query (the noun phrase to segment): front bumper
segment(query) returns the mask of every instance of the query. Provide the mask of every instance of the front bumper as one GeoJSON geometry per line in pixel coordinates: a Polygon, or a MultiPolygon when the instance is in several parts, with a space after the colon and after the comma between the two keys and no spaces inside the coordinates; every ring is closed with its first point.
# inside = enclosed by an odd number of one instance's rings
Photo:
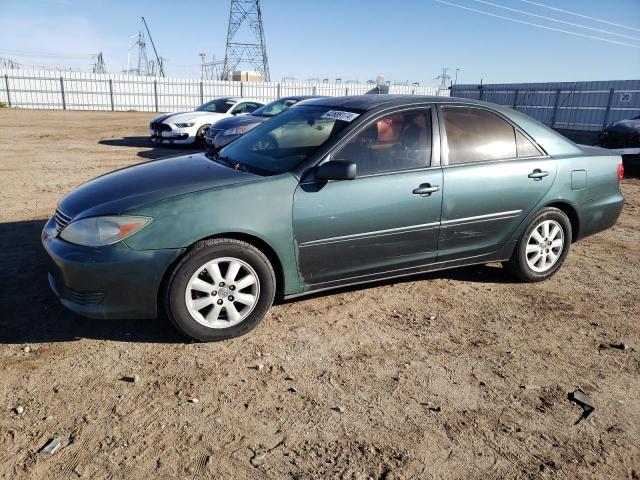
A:
{"type": "Polygon", "coordinates": [[[155,144],[190,144],[195,142],[195,136],[196,132],[192,132],[187,129],[175,129],[170,131],[149,129],[151,142],[155,144]]]}
{"type": "Polygon", "coordinates": [[[51,219],[42,231],[42,243],[50,259],[48,267],[51,288],[64,306],[78,314],[92,318],[110,318],[114,319],[133,318],[156,318],[158,314],[157,309],[158,293],[164,275],[171,263],[182,253],[184,249],[170,249],[137,251],[130,248],[122,242],[102,247],[87,247],[71,244],[54,235],[55,224],[51,219]]]}

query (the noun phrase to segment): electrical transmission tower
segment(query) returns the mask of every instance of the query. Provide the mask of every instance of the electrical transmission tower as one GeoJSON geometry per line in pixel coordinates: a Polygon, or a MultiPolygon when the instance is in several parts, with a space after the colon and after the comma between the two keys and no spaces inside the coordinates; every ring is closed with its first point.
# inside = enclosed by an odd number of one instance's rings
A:
{"type": "Polygon", "coordinates": [[[92,70],[94,74],[95,73],[100,74],[105,74],[106,72],[106,68],[102,52],[99,52],[95,57],[95,62],[92,70]]]}
{"type": "Polygon", "coordinates": [[[260,73],[263,81],[270,81],[270,77],[267,56],[260,4],[260,0],[231,0],[231,6],[225,55],[221,80],[227,80],[240,64],[250,64],[252,69],[260,73]],[[244,41],[238,41],[236,37],[243,25],[248,26],[250,31],[245,33],[251,39],[244,41]]]}
{"type": "Polygon", "coordinates": [[[441,90],[443,90],[447,89],[447,84],[451,79],[451,77],[446,72],[450,69],[442,67],[442,72],[439,76],[435,77],[435,80],[440,80],[440,84],[438,88],[441,90]]]}
{"type": "Polygon", "coordinates": [[[153,76],[157,75],[164,76],[164,62],[163,58],[158,56],[154,49],[156,60],[149,60],[147,56],[146,43],[145,35],[142,31],[138,31],[138,34],[130,37],[127,62],[127,69],[126,71],[128,75],[153,76]],[[131,63],[131,52],[136,46],[138,47],[137,60],[137,66],[132,68],[131,63]]]}

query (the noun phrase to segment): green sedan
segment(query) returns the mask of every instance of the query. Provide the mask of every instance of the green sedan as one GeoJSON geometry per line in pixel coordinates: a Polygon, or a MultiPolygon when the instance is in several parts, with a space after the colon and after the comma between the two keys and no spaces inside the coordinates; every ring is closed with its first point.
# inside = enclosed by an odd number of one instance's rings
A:
{"type": "Polygon", "coordinates": [[[82,315],[97,318],[154,318],[164,313],[183,334],[200,341],[228,339],[248,332],[264,318],[275,298],[292,298],[318,291],[466,265],[500,261],[508,273],[525,282],[544,281],[560,269],[573,242],[615,225],[624,203],[619,184],[623,174],[621,158],[602,149],[580,147],[527,116],[510,109],[482,102],[444,97],[369,95],[306,100],[260,125],[214,155],[202,153],[154,161],[113,172],[86,183],[63,198],[42,233],[42,242],[51,259],[48,280],[64,305],[82,315]]]}

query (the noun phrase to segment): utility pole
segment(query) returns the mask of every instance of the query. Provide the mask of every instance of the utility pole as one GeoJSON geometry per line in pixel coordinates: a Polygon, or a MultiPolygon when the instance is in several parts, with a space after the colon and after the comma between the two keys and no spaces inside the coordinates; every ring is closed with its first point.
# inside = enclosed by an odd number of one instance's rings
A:
{"type": "Polygon", "coordinates": [[[256,71],[260,73],[263,81],[270,81],[270,76],[266,49],[266,45],[260,4],[260,0],[231,0],[231,4],[225,55],[221,79],[228,80],[231,75],[241,63],[249,64],[256,71]],[[236,36],[243,25],[249,28],[246,36],[251,37],[247,41],[238,41],[236,36]]]}

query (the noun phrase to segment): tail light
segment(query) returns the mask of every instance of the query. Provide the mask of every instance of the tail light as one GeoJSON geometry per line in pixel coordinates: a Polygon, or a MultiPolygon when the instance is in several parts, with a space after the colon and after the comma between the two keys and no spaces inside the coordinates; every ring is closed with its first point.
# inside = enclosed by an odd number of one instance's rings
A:
{"type": "Polygon", "coordinates": [[[624,174],[624,168],[623,163],[621,158],[617,166],[617,175],[619,183],[623,178],[624,174]]]}

